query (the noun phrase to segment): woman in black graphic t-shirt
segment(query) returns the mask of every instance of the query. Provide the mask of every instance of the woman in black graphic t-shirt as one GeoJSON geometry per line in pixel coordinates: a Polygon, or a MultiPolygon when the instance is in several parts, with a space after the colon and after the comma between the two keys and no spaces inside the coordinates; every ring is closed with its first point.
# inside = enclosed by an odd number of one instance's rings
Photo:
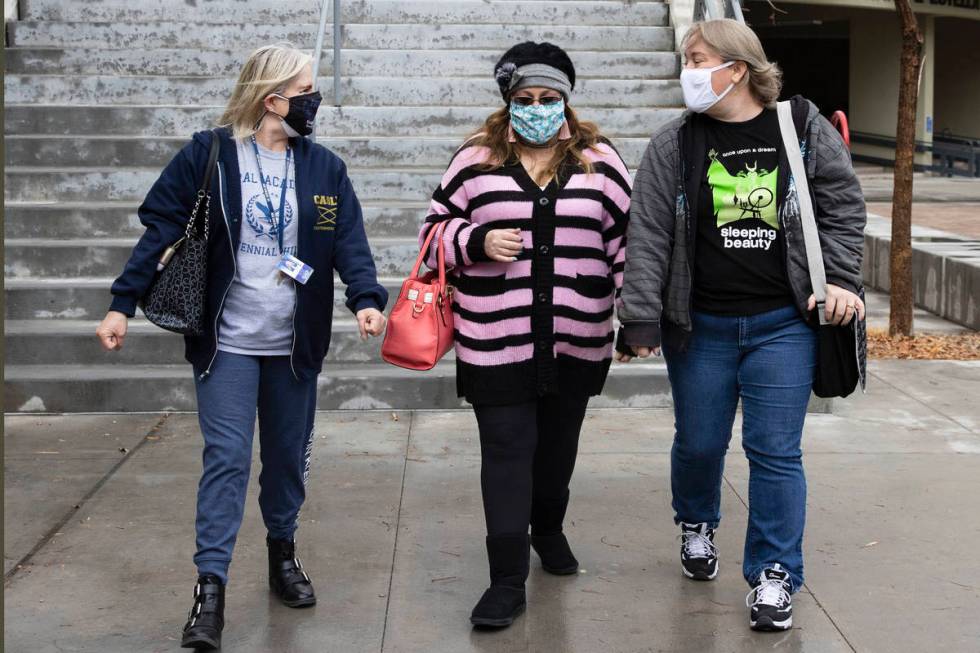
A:
{"type": "MultiPolygon", "coordinates": [[[[742,444],[749,462],[749,516],[742,573],[752,587],[748,599],[752,629],[785,630],[792,625],[791,594],[803,585],[802,539],[804,526],[806,485],[801,460],[801,436],[815,368],[814,305],[797,202],[787,202],[790,178],[774,105],[781,86],[781,71],[768,61],[757,37],[746,25],[726,19],[695,24],[685,37],[681,83],[689,112],[654,135],[637,173],[633,193],[620,317],[624,324],[617,356],[621,362],[660,352],[661,334],[674,398],[676,431],[671,460],[673,506],[682,537],[681,556],[683,574],[692,579],[711,580],[718,574],[718,554],[713,539],[719,521],[723,462],[740,400],[743,408],[742,444]]],[[[865,214],[863,198],[842,139],[811,103],[798,96],[791,101],[797,131],[803,142],[828,281],[826,311],[835,324],[863,317],[864,307],[858,295],[865,214]]]]}

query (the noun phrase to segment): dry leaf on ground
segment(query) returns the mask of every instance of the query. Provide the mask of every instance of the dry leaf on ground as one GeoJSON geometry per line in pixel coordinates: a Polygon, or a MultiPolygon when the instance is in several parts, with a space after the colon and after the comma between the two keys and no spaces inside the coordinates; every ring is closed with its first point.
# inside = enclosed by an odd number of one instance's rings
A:
{"type": "Polygon", "coordinates": [[[980,360],[980,333],[971,333],[944,335],[932,335],[924,334],[907,337],[903,336],[890,337],[885,329],[868,329],[868,354],[871,359],[909,359],[932,360],[980,360]]]}

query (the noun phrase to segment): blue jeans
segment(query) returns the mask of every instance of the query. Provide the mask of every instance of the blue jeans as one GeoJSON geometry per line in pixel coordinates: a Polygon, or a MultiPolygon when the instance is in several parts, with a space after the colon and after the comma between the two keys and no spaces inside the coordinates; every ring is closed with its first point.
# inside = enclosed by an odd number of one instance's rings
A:
{"type": "MultiPolygon", "coordinates": [[[[805,517],[806,483],[802,466],[801,437],[816,364],[816,335],[793,306],[747,317],[724,317],[698,313],[693,314],[693,331],[683,351],[665,344],[672,339],[666,336],[664,349],[675,406],[675,437],[671,454],[671,479],[675,522],[707,523],[714,528],[719,524],[722,474],[739,398],[743,409],[742,445],[749,463],[749,516],[744,550],[743,577],[754,585],[763,569],[779,562],[790,574],[793,592],[804,584],[802,546],[805,517]]],[[[677,329],[668,324],[666,330],[677,329]]]]}
{"type": "Polygon", "coordinates": [[[200,427],[204,438],[203,469],[197,496],[196,538],[197,551],[194,558],[199,574],[215,574],[226,584],[231,557],[243,515],[252,457],[252,440],[258,411],[261,463],[259,504],[268,535],[274,539],[291,539],[297,527],[297,518],[305,497],[305,485],[312,450],[317,380],[299,381],[293,376],[288,356],[248,356],[219,351],[209,377],[196,383],[200,427]]]}

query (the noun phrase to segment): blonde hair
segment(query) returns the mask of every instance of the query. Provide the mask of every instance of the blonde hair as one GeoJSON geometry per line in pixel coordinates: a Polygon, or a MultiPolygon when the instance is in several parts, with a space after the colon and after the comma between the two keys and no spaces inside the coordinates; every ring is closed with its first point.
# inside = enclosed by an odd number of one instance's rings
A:
{"type": "Polygon", "coordinates": [[[749,90],[758,101],[770,108],[774,107],[782,87],[782,72],[778,65],[768,60],[759,38],[753,30],[744,24],[731,19],[716,19],[692,24],[682,41],[681,50],[685,51],[692,43],[699,40],[714,51],[725,61],[742,61],[747,65],[749,90]]]}
{"type": "Polygon", "coordinates": [[[261,47],[252,52],[243,66],[230,99],[217,124],[223,127],[231,127],[235,139],[245,139],[257,132],[257,125],[265,112],[264,103],[265,97],[273,93],[282,93],[288,84],[292,80],[308,65],[312,62],[312,57],[289,43],[279,43],[261,47]]]}

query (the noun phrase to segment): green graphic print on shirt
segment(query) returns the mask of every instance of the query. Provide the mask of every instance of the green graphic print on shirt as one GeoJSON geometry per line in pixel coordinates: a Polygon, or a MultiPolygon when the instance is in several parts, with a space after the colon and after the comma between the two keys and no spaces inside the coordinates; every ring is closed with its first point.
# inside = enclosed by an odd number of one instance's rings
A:
{"type": "Polygon", "coordinates": [[[746,169],[738,171],[735,175],[730,174],[717,158],[717,152],[710,150],[709,155],[711,162],[707,171],[707,179],[712,191],[714,211],[718,227],[740,220],[752,218],[760,219],[775,230],[779,228],[775,198],[777,187],[777,169],[770,171],[764,169],[760,170],[757,163],[751,166],[747,163],[743,164],[746,169]]]}

